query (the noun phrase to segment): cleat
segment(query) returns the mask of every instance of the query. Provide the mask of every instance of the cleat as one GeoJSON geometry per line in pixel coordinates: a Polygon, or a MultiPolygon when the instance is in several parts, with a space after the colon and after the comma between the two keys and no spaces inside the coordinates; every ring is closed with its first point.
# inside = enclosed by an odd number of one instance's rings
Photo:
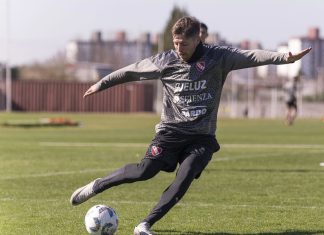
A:
{"type": "Polygon", "coordinates": [[[70,199],[70,203],[74,206],[78,205],[86,201],[92,197],[96,195],[96,194],[93,189],[93,187],[96,181],[98,181],[100,178],[97,179],[84,186],[77,189],[72,195],[70,199]]]}
{"type": "Polygon", "coordinates": [[[145,222],[140,223],[138,226],[135,227],[134,231],[134,235],[155,235],[150,231],[150,227],[149,223],[145,222]]]}

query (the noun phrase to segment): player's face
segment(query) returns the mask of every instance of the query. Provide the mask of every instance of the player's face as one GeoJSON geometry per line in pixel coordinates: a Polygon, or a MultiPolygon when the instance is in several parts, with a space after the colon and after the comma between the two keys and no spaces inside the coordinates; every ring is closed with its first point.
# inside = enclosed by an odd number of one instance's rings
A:
{"type": "Polygon", "coordinates": [[[183,35],[179,34],[173,36],[173,41],[174,47],[177,53],[182,60],[187,61],[191,58],[196,48],[200,41],[199,35],[187,38],[183,35]]]}
{"type": "Polygon", "coordinates": [[[200,29],[200,34],[199,35],[201,39],[202,43],[203,41],[203,44],[208,36],[208,33],[206,29],[202,27],[200,29]]]}

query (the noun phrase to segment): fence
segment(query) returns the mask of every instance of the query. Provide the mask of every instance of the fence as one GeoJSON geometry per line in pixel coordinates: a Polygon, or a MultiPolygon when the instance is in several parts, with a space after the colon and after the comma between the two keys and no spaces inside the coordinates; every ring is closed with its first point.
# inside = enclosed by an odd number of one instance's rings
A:
{"type": "MultiPolygon", "coordinates": [[[[124,84],[116,86],[92,96],[87,97],[87,99],[83,99],[82,97],[84,93],[93,83],[62,82],[50,81],[12,81],[12,111],[19,111],[46,112],[152,112],[154,99],[153,97],[154,91],[154,84],[145,82],[124,84]]],[[[0,81],[0,110],[5,110],[5,83],[0,81]]]]}

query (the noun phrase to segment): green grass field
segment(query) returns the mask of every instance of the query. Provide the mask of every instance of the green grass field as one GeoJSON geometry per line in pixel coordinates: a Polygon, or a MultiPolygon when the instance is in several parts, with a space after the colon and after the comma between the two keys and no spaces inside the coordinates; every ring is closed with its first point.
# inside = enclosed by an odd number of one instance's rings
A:
{"type": "MultiPolygon", "coordinates": [[[[175,173],[161,173],[149,181],[123,185],[106,191],[77,207],[70,206],[69,197],[74,190],[95,178],[103,176],[127,163],[140,161],[154,134],[154,125],[158,122],[159,117],[147,114],[124,115],[110,114],[40,114],[0,113],[0,124],[9,121],[32,121],[40,118],[64,116],[82,123],[81,127],[33,127],[29,128],[0,126],[0,235],[36,234],[44,235],[87,234],[83,222],[86,211],[95,204],[106,204],[115,208],[119,216],[120,223],[117,235],[131,235],[134,228],[146,215],[155,204],[163,191],[174,178],[175,173]]],[[[320,120],[298,120],[293,127],[286,127],[281,120],[241,120],[219,119],[217,138],[221,145],[221,150],[215,155],[200,179],[195,181],[181,202],[152,228],[157,235],[199,235],[242,234],[248,235],[265,234],[324,234],[324,168],[318,164],[324,161],[324,123],[320,120]]]]}

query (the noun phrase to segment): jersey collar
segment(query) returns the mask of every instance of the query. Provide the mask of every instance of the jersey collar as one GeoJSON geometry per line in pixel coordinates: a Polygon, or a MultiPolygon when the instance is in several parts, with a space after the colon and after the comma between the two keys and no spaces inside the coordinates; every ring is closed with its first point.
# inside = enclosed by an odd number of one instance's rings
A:
{"type": "Polygon", "coordinates": [[[200,42],[197,46],[192,56],[187,62],[189,63],[193,63],[198,61],[203,55],[204,48],[202,42],[200,42]]]}

